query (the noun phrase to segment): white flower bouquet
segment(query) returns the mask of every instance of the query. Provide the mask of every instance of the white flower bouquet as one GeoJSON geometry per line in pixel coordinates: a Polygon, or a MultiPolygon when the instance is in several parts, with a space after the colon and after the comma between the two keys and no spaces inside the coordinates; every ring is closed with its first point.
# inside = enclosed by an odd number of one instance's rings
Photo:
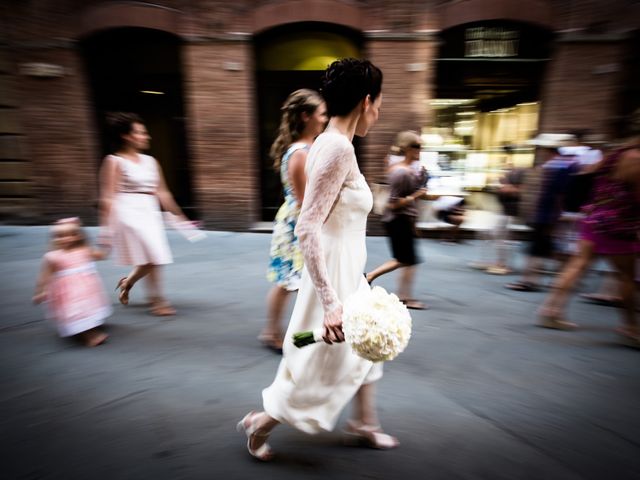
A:
{"type": "MultiPolygon", "coordinates": [[[[343,305],[343,329],[345,340],[351,347],[356,354],[365,359],[375,362],[392,360],[405,349],[410,339],[412,322],[411,317],[406,307],[395,294],[389,294],[384,288],[377,286],[369,290],[361,290],[350,296],[343,305]]],[[[324,328],[312,331],[293,334],[293,344],[299,348],[322,340],[324,328]]]]}

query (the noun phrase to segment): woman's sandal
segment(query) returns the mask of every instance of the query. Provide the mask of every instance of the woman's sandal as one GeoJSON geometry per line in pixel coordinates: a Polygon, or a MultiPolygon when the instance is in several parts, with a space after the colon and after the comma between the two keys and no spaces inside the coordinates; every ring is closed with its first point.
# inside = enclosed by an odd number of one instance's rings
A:
{"type": "Polygon", "coordinates": [[[129,277],[123,277],[118,281],[115,290],[121,289],[120,290],[118,297],[120,303],[124,305],[128,305],[129,301],[129,292],[131,288],[127,283],[129,277]]]}
{"type": "Polygon", "coordinates": [[[504,287],[515,291],[528,292],[536,292],[540,291],[540,287],[537,285],[530,282],[524,281],[518,281],[506,284],[504,287]]]}
{"type": "Polygon", "coordinates": [[[374,449],[387,450],[399,447],[399,441],[394,437],[383,432],[379,425],[366,425],[360,424],[359,426],[353,421],[347,421],[347,427],[342,431],[346,435],[345,442],[347,443],[366,446],[374,449]]]}
{"type": "Polygon", "coordinates": [[[258,339],[262,344],[265,347],[277,353],[282,354],[283,340],[279,336],[271,334],[263,334],[261,333],[258,337],[258,339]]]}
{"type": "Polygon", "coordinates": [[[623,305],[622,299],[613,295],[609,295],[597,293],[581,293],[580,297],[590,302],[600,305],[615,307],[622,307],[623,305]]]}
{"type": "Polygon", "coordinates": [[[176,314],[176,310],[165,300],[157,299],[152,302],[149,312],[153,315],[158,316],[171,316],[176,314]]]}
{"type": "Polygon", "coordinates": [[[252,419],[258,415],[255,411],[251,411],[240,420],[237,425],[236,428],[238,432],[244,432],[247,438],[247,449],[250,455],[258,460],[266,462],[272,460],[273,456],[273,453],[270,447],[266,442],[266,439],[258,448],[254,449],[251,446],[252,438],[268,438],[269,434],[264,434],[258,433],[259,429],[252,419]]]}
{"type": "Polygon", "coordinates": [[[560,313],[548,308],[542,308],[538,310],[538,326],[545,328],[569,331],[578,328],[577,324],[570,322],[563,318],[560,313]]]}
{"type": "Polygon", "coordinates": [[[417,300],[413,299],[400,299],[400,303],[401,302],[409,309],[421,310],[425,310],[429,309],[429,306],[417,300]]]}

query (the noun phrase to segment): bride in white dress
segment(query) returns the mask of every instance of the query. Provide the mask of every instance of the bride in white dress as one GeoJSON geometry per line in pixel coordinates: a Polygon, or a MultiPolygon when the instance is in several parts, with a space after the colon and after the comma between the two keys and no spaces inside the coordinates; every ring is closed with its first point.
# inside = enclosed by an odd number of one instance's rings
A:
{"type": "Polygon", "coordinates": [[[366,261],[366,221],[373,204],[371,192],[357,164],[352,141],[354,135],[364,136],[377,120],[381,101],[382,72],[367,60],[344,59],[335,62],[326,69],[322,91],[330,118],[327,130],[316,139],[308,154],[306,166],[307,186],[296,230],[305,262],[299,292],[286,336],[282,360],[273,383],[263,391],[263,412],[249,412],[238,424],[238,429],[246,432],[248,453],[261,460],[270,460],[273,455],[266,441],[272,429],[280,423],[287,423],[302,431],[312,434],[333,429],[341,411],[350,400],[355,397],[353,417],[345,431],[375,448],[392,448],[398,445],[396,438],[381,432],[374,404],[374,382],[382,377],[382,366],[358,357],[344,341],[342,329],[342,303],[357,290],[369,287],[363,274],[366,261]],[[290,341],[293,333],[315,329],[325,326],[324,342],[298,349],[290,341]]]}

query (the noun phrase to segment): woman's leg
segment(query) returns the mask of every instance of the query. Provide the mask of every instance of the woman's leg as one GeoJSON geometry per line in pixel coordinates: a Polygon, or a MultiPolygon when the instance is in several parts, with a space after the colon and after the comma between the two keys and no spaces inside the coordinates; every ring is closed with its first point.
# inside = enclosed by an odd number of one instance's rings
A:
{"type": "Polygon", "coordinates": [[[399,215],[391,221],[384,223],[390,244],[393,258],[387,261],[370,272],[366,274],[367,282],[371,283],[380,276],[395,270],[406,265],[396,259],[402,256],[406,249],[407,234],[411,238],[414,232],[413,223],[411,219],[403,215],[399,215]]]}
{"type": "Polygon", "coordinates": [[[381,449],[388,449],[397,447],[399,443],[396,438],[383,432],[379,424],[375,402],[375,383],[369,383],[361,386],[356,393],[354,400],[353,419],[348,422],[347,433],[354,435],[359,439],[365,440],[370,447],[381,449]]]}
{"type": "Polygon", "coordinates": [[[395,259],[392,259],[387,261],[381,265],[377,267],[372,271],[367,274],[367,282],[371,283],[380,276],[384,274],[388,273],[397,269],[405,265],[395,259]]]}
{"type": "Polygon", "coordinates": [[[128,276],[126,278],[126,285],[127,289],[131,289],[134,286],[136,282],[148,275],[151,271],[153,265],[149,264],[144,264],[146,265],[141,265],[135,266],[128,276]]]}
{"type": "Polygon", "coordinates": [[[624,330],[640,340],[640,333],[636,318],[636,310],[635,306],[636,300],[635,272],[636,264],[636,259],[634,254],[629,255],[612,255],[608,258],[619,273],[620,294],[624,308],[624,330]]]}
{"type": "Polygon", "coordinates": [[[147,280],[147,291],[151,304],[151,313],[158,316],[168,316],[173,315],[177,312],[170,304],[164,295],[161,283],[161,266],[157,265],[151,265],[147,280]]]}
{"type": "Polygon", "coordinates": [[[554,284],[552,292],[548,296],[541,309],[542,315],[561,318],[572,290],[575,285],[584,274],[593,260],[594,255],[593,250],[593,243],[585,240],[580,240],[577,254],[570,259],[554,284]]]}
{"type": "Polygon", "coordinates": [[[149,298],[153,300],[158,299],[164,299],[164,297],[161,285],[161,277],[160,266],[156,265],[150,265],[149,272],[146,281],[147,294],[149,298]]]}
{"type": "Polygon", "coordinates": [[[412,298],[411,294],[413,282],[415,275],[416,268],[415,264],[410,266],[407,266],[401,270],[399,280],[398,297],[403,300],[408,300],[412,298]]]}
{"type": "Polygon", "coordinates": [[[124,305],[128,305],[129,301],[129,293],[130,289],[134,286],[137,281],[149,274],[151,265],[147,264],[145,265],[141,265],[135,266],[128,276],[120,279],[115,289],[120,289],[119,296],[119,301],[124,305]]]}
{"type": "Polygon", "coordinates": [[[356,423],[362,425],[378,426],[379,424],[375,401],[375,391],[376,393],[375,383],[370,383],[361,386],[354,397],[354,401],[353,418],[356,423]]]}
{"type": "Polygon", "coordinates": [[[501,215],[498,220],[494,232],[495,232],[494,237],[496,249],[496,267],[508,268],[510,251],[509,242],[510,233],[509,232],[509,226],[511,222],[511,217],[506,215],[501,215]]]}
{"type": "Polygon", "coordinates": [[[278,348],[282,348],[282,318],[290,295],[289,291],[275,284],[271,289],[267,297],[268,315],[268,320],[260,335],[261,340],[271,346],[278,348]]]}

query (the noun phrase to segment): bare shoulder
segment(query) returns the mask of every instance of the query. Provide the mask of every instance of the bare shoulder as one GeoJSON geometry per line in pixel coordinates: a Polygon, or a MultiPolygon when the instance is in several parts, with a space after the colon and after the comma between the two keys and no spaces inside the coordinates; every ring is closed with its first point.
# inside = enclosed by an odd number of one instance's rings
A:
{"type": "Polygon", "coordinates": [[[297,150],[291,155],[290,161],[289,159],[290,164],[292,163],[303,162],[305,161],[308,153],[307,149],[301,148],[297,150]]]}
{"type": "Polygon", "coordinates": [[[102,162],[100,171],[100,175],[109,175],[111,176],[119,172],[122,168],[120,158],[112,154],[110,154],[105,156],[102,162]]]}
{"type": "Polygon", "coordinates": [[[43,257],[43,263],[50,268],[55,269],[62,255],[64,255],[64,252],[58,249],[54,249],[46,252],[43,257]]]}
{"type": "Polygon", "coordinates": [[[118,163],[118,161],[119,161],[117,156],[113,154],[107,154],[103,159],[103,164],[106,165],[113,165],[118,163]]]}

